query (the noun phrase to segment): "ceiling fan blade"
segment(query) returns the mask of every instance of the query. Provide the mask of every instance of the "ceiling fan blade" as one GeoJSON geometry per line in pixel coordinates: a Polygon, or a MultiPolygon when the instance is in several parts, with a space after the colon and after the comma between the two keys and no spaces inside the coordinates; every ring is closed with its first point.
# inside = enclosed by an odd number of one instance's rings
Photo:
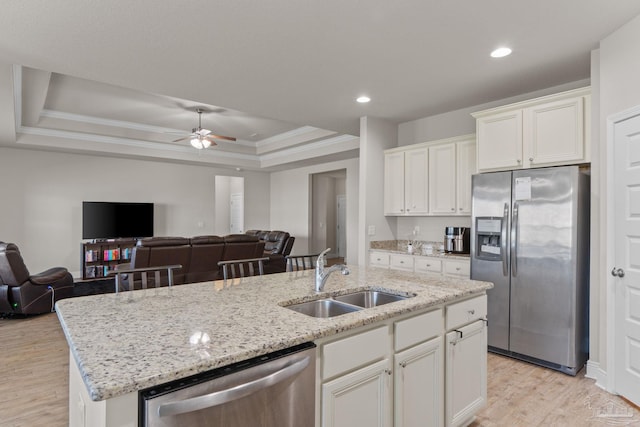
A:
{"type": "Polygon", "coordinates": [[[171,142],[178,142],[189,139],[193,136],[190,135],[182,138],[177,139],[171,142]]]}
{"type": "Polygon", "coordinates": [[[212,134],[210,134],[205,137],[208,139],[218,139],[223,140],[236,141],[236,138],[232,137],[225,136],[212,134]]]}

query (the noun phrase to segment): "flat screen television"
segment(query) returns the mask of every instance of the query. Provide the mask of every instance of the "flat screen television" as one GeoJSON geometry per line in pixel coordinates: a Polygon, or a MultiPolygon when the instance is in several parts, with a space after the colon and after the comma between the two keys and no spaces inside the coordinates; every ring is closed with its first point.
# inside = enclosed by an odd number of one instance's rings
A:
{"type": "Polygon", "coordinates": [[[82,222],[82,239],[140,238],[143,237],[152,237],[154,228],[154,203],[97,202],[83,201],[82,222]]]}

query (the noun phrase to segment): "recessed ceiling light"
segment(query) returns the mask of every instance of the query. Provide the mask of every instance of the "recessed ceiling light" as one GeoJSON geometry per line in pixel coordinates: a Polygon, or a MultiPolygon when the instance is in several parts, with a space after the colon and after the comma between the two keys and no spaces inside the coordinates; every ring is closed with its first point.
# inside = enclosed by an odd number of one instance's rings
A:
{"type": "Polygon", "coordinates": [[[509,55],[513,52],[510,48],[506,47],[500,47],[491,52],[491,57],[495,58],[499,58],[504,57],[509,55]]]}
{"type": "Polygon", "coordinates": [[[366,103],[370,102],[371,99],[367,96],[361,96],[356,99],[356,101],[359,103],[366,103]]]}

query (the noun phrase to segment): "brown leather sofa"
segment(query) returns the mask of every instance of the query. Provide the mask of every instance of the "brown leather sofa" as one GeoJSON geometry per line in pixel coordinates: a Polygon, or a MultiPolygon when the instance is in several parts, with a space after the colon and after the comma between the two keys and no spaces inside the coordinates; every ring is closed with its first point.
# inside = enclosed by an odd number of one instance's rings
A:
{"type": "Polygon", "coordinates": [[[7,314],[39,314],[53,311],[55,302],[61,299],[72,296],[74,283],[72,275],[64,267],[55,267],[31,276],[26,266],[18,248],[15,244],[0,242],[0,313],[7,314]]]}
{"type": "Polygon", "coordinates": [[[265,273],[277,273],[286,271],[286,257],[291,253],[295,238],[287,232],[275,230],[274,231],[262,230],[248,230],[245,234],[258,237],[261,241],[265,243],[263,256],[268,257],[269,261],[265,265],[265,273]]]}
{"type": "MultiPolygon", "coordinates": [[[[218,236],[199,236],[191,238],[177,237],[155,237],[140,239],[132,252],[131,263],[126,267],[131,269],[180,264],[182,268],[174,270],[174,284],[180,284],[222,279],[222,273],[218,265],[218,261],[255,258],[263,255],[264,247],[264,242],[260,241],[257,236],[252,236],[241,234],[235,234],[222,237],[218,236]]],[[[166,278],[162,277],[161,281],[166,283],[166,278]]]]}

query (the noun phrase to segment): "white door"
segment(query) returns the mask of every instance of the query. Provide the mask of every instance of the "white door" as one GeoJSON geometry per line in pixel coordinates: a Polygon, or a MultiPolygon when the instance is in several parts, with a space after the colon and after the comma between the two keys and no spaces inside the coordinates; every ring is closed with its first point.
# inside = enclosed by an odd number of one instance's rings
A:
{"type": "Polygon", "coordinates": [[[338,256],[344,258],[346,253],[346,195],[338,195],[336,204],[337,208],[337,219],[336,223],[337,231],[336,229],[337,235],[336,241],[337,245],[336,252],[338,256]]]}
{"type": "Polygon", "coordinates": [[[615,295],[615,327],[609,329],[615,336],[614,378],[615,384],[615,391],[640,406],[640,112],[634,116],[614,124],[613,142],[614,158],[614,216],[615,226],[614,235],[615,255],[611,273],[613,276],[613,287],[615,295]]]}
{"type": "Polygon", "coordinates": [[[230,195],[230,234],[239,234],[243,233],[244,225],[244,202],[243,193],[235,193],[230,195]]]}

